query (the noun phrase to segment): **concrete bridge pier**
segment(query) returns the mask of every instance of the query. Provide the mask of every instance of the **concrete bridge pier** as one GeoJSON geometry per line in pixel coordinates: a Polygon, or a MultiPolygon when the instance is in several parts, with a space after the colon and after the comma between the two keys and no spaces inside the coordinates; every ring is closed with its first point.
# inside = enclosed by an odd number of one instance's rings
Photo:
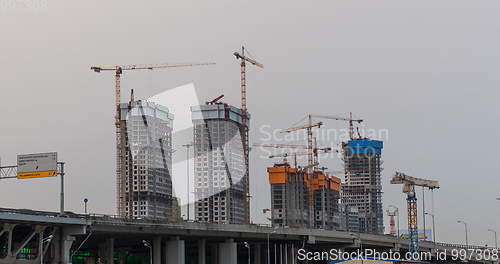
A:
{"type": "Polygon", "coordinates": [[[232,264],[237,263],[237,246],[236,241],[235,243],[233,239],[229,239],[224,242],[225,243],[220,243],[218,249],[219,247],[218,254],[218,260],[217,264],[232,264]]]}
{"type": "Polygon", "coordinates": [[[53,263],[62,264],[69,264],[72,262],[71,257],[71,248],[75,240],[74,235],[82,235],[86,234],[86,226],[66,226],[60,228],[52,240],[52,243],[54,243],[55,255],[53,263]]]}
{"type": "Polygon", "coordinates": [[[126,262],[126,249],[124,248],[120,248],[119,251],[119,264],[125,264],[126,262]]]}
{"type": "Polygon", "coordinates": [[[295,264],[296,259],[295,258],[295,250],[293,242],[292,244],[287,244],[287,250],[285,251],[286,253],[287,262],[285,263],[295,264]]]}
{"type": "MultiPolygon", "coordinates": [[[[12,245],[13,229],[15,228],[16,224],[11,224],[7,223],[3,225],[1,230],[0,231],[0,236],[1,236],[5,233],[7,233],[6,238],[7,236],[7,254],[6,259],[7,259],[11,258],[10,254],[12,251],[12,245]]],[[[2,263],[1,261],[0,263],[2,263]]]]}
{"type": "Polygon", "coordinates": [[[205,239],[201,239],[197,241],[198,257],[198,264],[206,264],[206,241],[205,239]]]}
{"type": "Polygon", "coordinates": [[[115,242],[114,238],[107,238],[106,241],[106,250],[105,254],[106,258],[106,264],[113,264],[114,258],[114,242],[115,242]]]}
{"type": "Polygon", "coordinates": [[[215,243],[210,245],[211,257],[211,263],[217,263],[219,250],[218,248],[218,244],[215,243]]]}
{"type": "Polygon", "coordinates": [[[174,237],[166,242],[165,249],[165,263],[168,264],[184,264],[185,262],[185,241],[180,239],[179,237],[174,237]]]}
{"type": "Polygon", "coordinates": [[[254,247],[253,262],[255,264],[261,264],[262,258],[261,244],[256,244],[252,247],[254,247]]]}
{"type": "Polygon", "coordinates": [[[152,244],[153,250],[152,248],[153,254],[153,264],[161,264],[161,250],[162,238],[160,237],[155,237],[153,240],[153,246],[152,244]]]}

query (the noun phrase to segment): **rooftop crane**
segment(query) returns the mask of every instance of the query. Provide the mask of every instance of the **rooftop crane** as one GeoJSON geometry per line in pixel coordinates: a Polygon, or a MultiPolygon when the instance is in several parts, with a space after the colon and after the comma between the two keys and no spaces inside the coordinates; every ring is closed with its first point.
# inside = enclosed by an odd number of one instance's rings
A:
{"type": "Polygon", "coordinates": [[[250,62],[249,63],[260,68],[264,68],[264,65],[245,55],[245,48],[246,47],[242,46],[241,53],[235,52],[233,54],[236,58],[236,59],[241,61],[240,64],[241,93],[241,99],[242,121],[242,135],[243,149],[246,169],[245,172],[246,177],[244,177],[245,181],[243,183],[244,196],[246,200],[244,204],[244,215],[247,223],[250,223],[249,192],[249,140],[248,131],[249,131],[247,122],[248,122],[247,100],[246,95],[246,62],[250,62]]]}
{"type": "MultiPolygon", "coordinates": [[[[349,117],[343,117],[327,115],[319,115],[311,114],[307,117],[312,118],[310,117],[314,118],[329,119],[333,120],[348,121],[349,125],[349,137],[351,140],[354,139],[354,122],[356,122],[359,124],[364,121],[361,119],[353,119],[352,114],[352,112],[350,112],[349,115],[349,117]]],[[[358,137],[360,137],[359,135],[359,131],[358,133],[358,137]]]]}
{"type": "Polygon", "coordinates": [[[307,125],[303,125],[286,129],[285,129],[279,132],[282,133],[289,133],[300,130],[305,129],[307,130],[307,136],[308,141],[307,148],[309,149],[308,160],[309,172],[313,172],[312,171],[313,166],[311,165],[314,164],[314,146],[312,128],[317,127],[321,127],[322,123],[323,122],[313,123],[312,124],[312,119],[313,118],[309,117],[309,122],[307,125]]]}
{"type": "Polygon", "coordinates": [[[118,214],[123,216],[124,214],[123,202],[125,191],[121,175],[122,167],[121,161],[124,155],[122,151],[123,139],[121,135],[120,111],[121,95],[121,76],[123,71],[140,70],[151,70],[165,68],[174,68],[198,66],[216,65],[212,62],[207,63],[193,63],[171,64],[142,64],[110,66],[109,67],[93,66],[90,69],[97,73],[104,71],[110,71],[115,73],[115,104],[116,108],[115,121],[115,129],[117,153],[117,166],[116,170],[117,180],[117,204],[118,214]]]}
{"type": "MultiPolygon", "coordinates": [[[[255,146],[265,147],[276,148],[288,148],[305,149],[309,149],[309,146],[304,145],[284,144],[268,144],[256,143],[252,145],[255,146]]],[[[285,158],[290,154],[295,156],[295,164],[297,164],[296,160],[296,156],[299,155],[309,155],[310,152],[298,152],[294,153],[285,153],[276,155],[272,155],[268,157],[270,158],[279,157],[285,157],[285,158]]],[[[313,156],[314,154],[316,161],[317,159],[318,151],[328,152],[332,151],[332,147],[323,147],[319,148],[315,145],[312,150],[313,156]]],[[[338,152],[338,149],[334,151],[338,152]]],[[[314,160],[313,163],[315,163],[314,160]]]]}
{"type": "MultiPolygon", "coordinates": [[[[253,146],[260,147],[280,148],[294,148],[305,149],[309,149],[309,146],[304,145],[286,144],[268,144],[258,143],[254,143],[253,146]]],[[[331,149],[330,147],[329,149],[331,149]]]]}
{"type": "Polygon", "coordinates": [[[409,247],[409,251],[413,253],[419,251],[418,242],[418,236],[417,213],[417,201],[415,189],[415,186],[421,186],[432,190],[440,188],[438,181],[418,178],[412,177],[400,172],[395,172],[390,182],[392,184],[403,184],[403,193],[407,194],[408,218],[408,228],[410,240],[409,247]]]}

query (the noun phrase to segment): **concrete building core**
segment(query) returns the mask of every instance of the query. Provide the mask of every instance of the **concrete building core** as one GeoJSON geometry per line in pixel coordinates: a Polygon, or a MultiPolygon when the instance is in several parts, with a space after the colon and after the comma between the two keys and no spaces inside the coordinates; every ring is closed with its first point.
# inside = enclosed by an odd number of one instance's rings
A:
{"type": "Polygon", "coordinates": [[[249,182],[245,161],[242,137],[242,111],[238,108],[222,103],[200,105],[191,107],[194,130],[194,184],[195,206],[195,219],[202,222],[221,223],[247,223],[244,211],[245,206],[249,207],[249,201],[244,192],[244,184],[249,182]]]}
{"type": "MultiPolygon", "coordinates": [[[[342,202],[344,207],[349,209],[344,212],[351,213],[351,208],[357,208],[359,216],[359,232],[384,234],[382,199],[381,170],[381,156],[383,145],[383,141],[364,139],[355,139],[343,144],[345,175],[345,182],[342,186],[342,202]]],[[[355,223],[348,223],[349,226],[356,226],[355,223]]]]}
{"type": "Polygon", "coordinates": [[[122,151],[123,155],[118,161],[122,171],[118,184],[119,200],[121,211],[118,212],[121,217],[138,218],[172,219],[173,213],[173,203],[171,171],[172,165],[172,128],[173,116],[167,107],[150,102],[138,100],[120,104],[122,128],[122,151]]]}
{"type": "Polygon", "coordinates": [[[342,206],[340,207],[342,219],[341,220],[341,230],[359,233],[360,231],[360,226],[359,222],[360,220],[358,207],[354,207],[342,206]]]}

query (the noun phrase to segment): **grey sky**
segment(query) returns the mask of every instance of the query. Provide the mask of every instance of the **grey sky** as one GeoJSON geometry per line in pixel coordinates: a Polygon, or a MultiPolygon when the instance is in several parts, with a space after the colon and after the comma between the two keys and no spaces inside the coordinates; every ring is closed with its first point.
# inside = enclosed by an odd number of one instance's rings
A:
{"type": "MultiPolygon", "coordinates": [[[[15,163],[16,153],[58,151],[60,159],[68,162],[67,205],[69,210],[82,211],[82,198],[89,197],[91,211],[101,213],[114,213],[114,174],[113,75],[91,73],[89,66],[145,63],[217,61],[217,66],[194,68],[126,73],[123,78],[124,98],[130,88],[136,88],[136,97],[145,98],[173,87],[194,82],[201,102],[224,93],[226,102],[239,106],[239,67],[232,54],[244,43],[255,58],[265,64],[265,70],[249,68],[249,108],[252,114],[251,140],[256,143],[261,136],[257,127],[270,124],[279,129],[291,125],[307,113],[340,114],[352,111],[365,120],[368,127],[389,130],[389,136],[384,149],[384,208],[391,203],[406,211],[401,186],[389,186],[389,177],[397,168],[417,177],[430,177],[441,181],[442,189],[435,193],[438,240],[456,242],[463,241],[463,226],[456,223],[458,218],[469,223],[472,243],[492,245],[493,240],[488,228],[500,231],[499,216],[500,201],[494,201],[500,194],[498,179],[500,119],[498,103],[500,97],[499,2],[494,0],[348,1],[151,1],[76,1],[48,0],[47,10],[22,10],[6,6],[7,0],[0,0],[0,49],[3,55],[0,65],[2,91],[0,153],[3,165],[15,163]]],[[[3,181],[0,186],[1,206],[58,210],[58,179],[24,181],[3,181]]],[[[261,209],[267,207],[269,196],[266,169],[273,161],[259,159],[257,150],[252,153],[251,176],[254,220],[263,221],[261,209]]],[[[331,128],[344,128],[343,123],[327,123],[331,128]]],[[[328,165],[340,168],[340,162],[334,159],[328,165]]],[[[406,228],[406,217],[402,217],[401,226],[406,228]]]]}

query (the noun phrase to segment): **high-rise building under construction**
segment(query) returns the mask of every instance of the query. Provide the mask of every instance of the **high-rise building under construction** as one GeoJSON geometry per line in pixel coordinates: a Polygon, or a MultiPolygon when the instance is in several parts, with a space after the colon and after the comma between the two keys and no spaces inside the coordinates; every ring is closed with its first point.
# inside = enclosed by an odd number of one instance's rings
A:
{"type": "Polygon", "coordinates": [[[122,156],[118,160],[118,165],[121,170],[121,176],[118,180],[118,214],[123,217],[132,217],[163,219],[171,219],[173,214],[172,206],[176,204],[172,192],[171,170],[172,166],[172,126],[173,116],[167,107],[147,101],[132,101],[120,104],[122,151],[122,156]]]}
{"type": "Polygon", "coordinates": [[[343,157],[345,169],[345,181],[342,185],[342,191],[341,195],[342,203],[345,212],[352,212],[352,208],[357,208],[357,212],[359,217],[359,222],[355,223],[346,223],[347,226],[359,226],[359,232],[383,234],[384,230],[383,221],[382,194],[381,175],[381,156],[383,145],[383,141],[364,139],[353,139],[343,144],[343,157]]]}
{"type": "Polygon", "coordinates": [[[311,227],[325,229],[338,229],[340,224],[339,203],[340,179],[336,177],[327,175],[321,171],[314,171],[311,173],[306,169],[291,168],[288,163],[281,163],[267,169],[269,176],[269,182],[271,186],[271,219],[274,226],[298,228],[304,228],[311,227]]]}
{"type": "Polygon", "coordinates": [[[243,130],[242,113],[241,109],[226,104],[212,102],[205,105],[191,107],[194,130],[194,184],[195,206],[195,219],[202,222],[225,223],[248,223],[248,217],[245,208],[249,208],[249,200],[245,192],[245,184],[248,184],[248,176],[245,161],[242,137],[243,130]]]}

